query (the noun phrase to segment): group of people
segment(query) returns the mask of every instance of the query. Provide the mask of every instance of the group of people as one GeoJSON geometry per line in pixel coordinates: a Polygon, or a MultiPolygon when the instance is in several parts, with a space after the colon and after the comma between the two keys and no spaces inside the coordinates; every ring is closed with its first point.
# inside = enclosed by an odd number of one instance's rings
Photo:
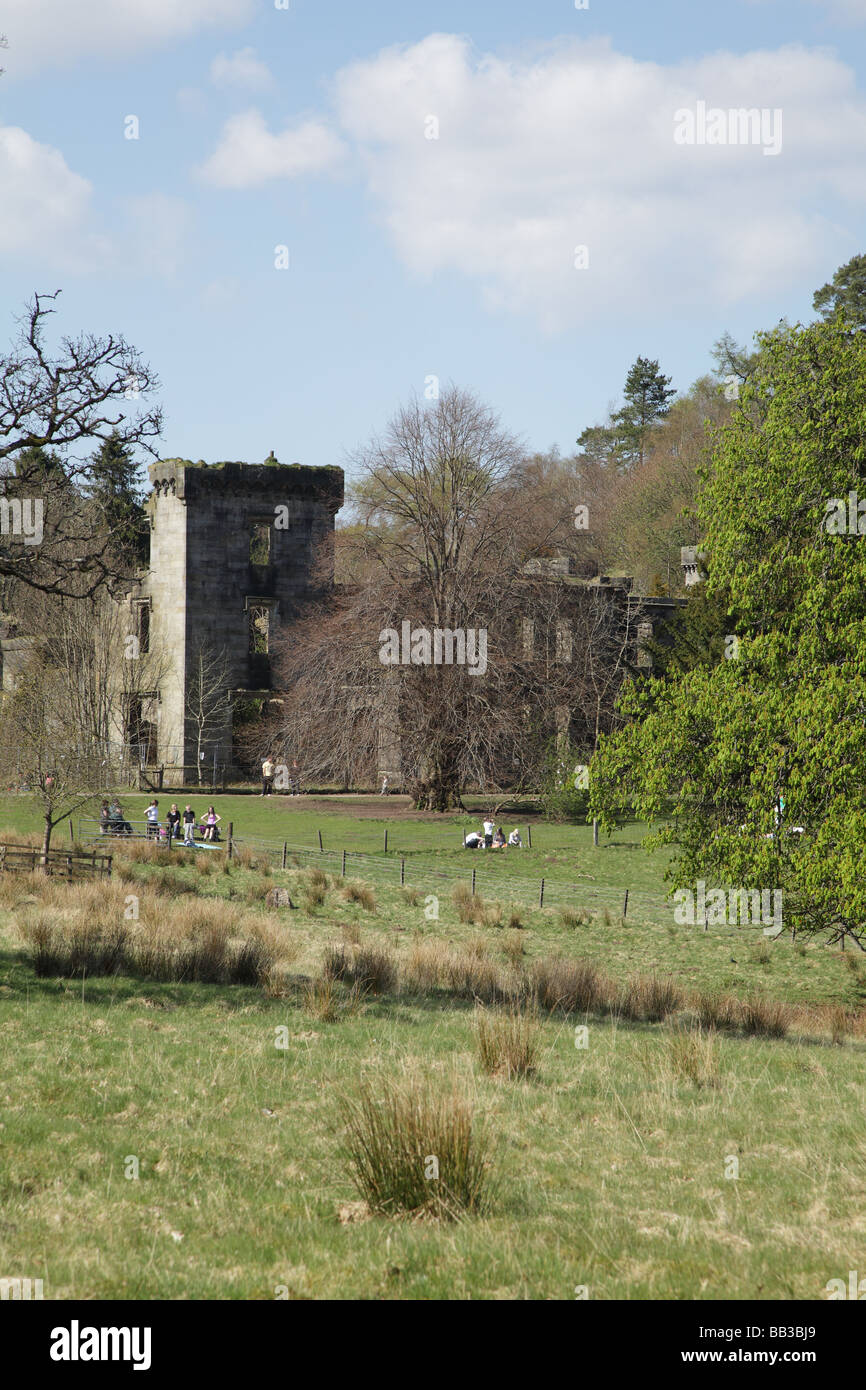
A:
{"type": "Polygon", "coordinates": [[[519,830],[515,827],[509,834],[507,840],[502,827],[494,828],[494,822],[490,819],[483,821],[482,832],[470,831],[464,839],[464,847],[475,850],[481,848],[487,849],[492,848],[500,849],[506,847],[522,847],[522,842],[519,830]]]}
{"type": "MultiPolygon", "coordinates": [[[[262,764],[262,796],[272,794],[278,766],[274,761],[272,754],[268,754],[262,764]]],[[[301,776],[300,767],[296,757],[288,770],[289,794],[293,796],[300,795],[300,780],[301,776]]]]}
{"type": "MultiPolygon", "coordinates": [[[[191,806],[187,804],[183,812],[179,810],[177,803],[172,803],[163,825],[160,819],[158,799],[154,798],[145,810],[147,840],[180,840],[183,827],[183,844],[194,845],[197,828],[203,841],[215,842],[220,840],[218,827],[222,818],[211,804],[201,824],[191,806]]],[[[125,818],[118,798],[111,802],[103,801],[100,812],[100,830],[102,834],[133,835],[133,826],[125,818]]]]}

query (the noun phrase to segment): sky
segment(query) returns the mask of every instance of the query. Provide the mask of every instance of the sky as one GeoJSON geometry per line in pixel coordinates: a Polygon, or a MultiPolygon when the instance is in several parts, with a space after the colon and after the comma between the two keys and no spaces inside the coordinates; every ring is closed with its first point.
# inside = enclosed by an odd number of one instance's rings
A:
{"type": "Polygon", "coordinates": [[[261,461],[273,450],[280,461],[344,466],[413,394],[427,400],[450,380],[477,393],[529,449],[573,451],[577,435],[619,401],[627,369],[639,354],[657,359],[680,391],[711,367],[710,347],[724,330],[743,342],[782,319],[809,321],[813,291],[866,245],[866,0],[654,0],[532,0],[426,0],[0,0],[0,30],[8,39],[0,95],[0,344],[12,339],[14,320],[34,291],[63,290],[57,332],[123,333],[160,375],[166,421],[160,454],[194,459],[261,461]],[[761,111],[763,123],[738,134],[724,114],[741,109],[761,111]]]}

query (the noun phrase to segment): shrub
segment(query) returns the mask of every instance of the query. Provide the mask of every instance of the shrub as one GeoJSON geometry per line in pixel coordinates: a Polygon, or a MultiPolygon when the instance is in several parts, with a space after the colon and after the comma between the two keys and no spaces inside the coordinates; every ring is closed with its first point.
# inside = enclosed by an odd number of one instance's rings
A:
{"type": "Polygon", "coordinates": [[[535,1072],[540,1033],[535,1007],[516,1004],[505,1010],[497,1011],[478,1009],[476,1015],[476,1036],[482,1068],[491,1075],[501,1075],[510,1080],[529,1076],[535,1072]]]}
{"type": "Polygon", "coordinates": [[[429,1085],[412,1079],[401,1083],[360,1083],[356,1099],[342,1098],[339,1108],[345,1129],[343,1149],[355,1185],[372,1210],[386,1215],[428,1216],[440,1219],[456,1218],[464,1214],[484,1214],[489,1208],[491,1197],[490,1164],[492,1137],[488,1129],[476,1121],[470,1103],[455,1090],[436,1093],[429,1085]]]}

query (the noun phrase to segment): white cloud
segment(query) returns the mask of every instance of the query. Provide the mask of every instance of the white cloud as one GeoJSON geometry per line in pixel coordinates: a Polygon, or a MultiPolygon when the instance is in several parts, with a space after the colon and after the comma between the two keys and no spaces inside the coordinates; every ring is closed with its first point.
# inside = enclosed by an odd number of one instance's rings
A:
{"type": "Polygon", "coordinates": [[[199,171],[205,181],[222,188],[250,188],[276,178],[291,178],[306,174],[324,172],[335,168],[343,157],[344,147],[336,135],[322,122],[310,120],[275,135],[270,132],[260,111],[251,109],[231,117],[224,125],[217,148],[199,171]]]}
{"type": "Polygon", "coordinates": [[[245,47],[228,56],[223,53],[218,54],[211,63],[210,74],[211,81],[218,86],[239,87],[257,89],[263,89],[272,85],[273,77],[267,65],[255,57],[255,48],[245,47]]]}
{"type": "Polygon", "coordinates": [[[674,66],[632,60],[598,40],[553,43],[527,62],[473,55],[465,39],[434,34],[415,46],[391,49],[341,70],[334,86],[342,131],[354,141],[383,221],[404,264],[419,273],[459,271],[479,283],[489,304],[531,313],[551,330],[606,313],[619,301],[633,308],[686,309],[696,300],[722,306],[745,296],[778,292],[806,277],[823,276],[841,250],[851,253],[846,234],[821,211],[831,199],[864,198],[861,172],[866,148],[866,104],[846,66],[827,52],[795,46],[751,54],[719,54],[674,66]],[[703,99],[709,106],[782,108],[782,151],[776,158],[750,146],[683,146],[673,143],[674,113],[703,99]],[[589,247],[589,269],[574,269],[574,247],[589,247]],[[439,119],[439,139],[424,138],[430,115],[439,119]]]}
{"type": "Polygon", "coordinates": [[[23,128],[0,125],[0,187],[4,191],[0,203],[0,255],[7,259],[38,260],[43,267],[70,270],[92,270],[108,252],[108,242],[93,229],[91,208],[92,186],[87,180],[70,169],[59,151],[36,141],[23,128]]]}
{"type": "Polygon", "coordinates": [[[254,18],[256,0],[73,0],[3,0],[2,28],[9,40],[9,50],[4,60],[10,76],[73,60],[85,55],[133,54],[188,37],[201,30],[239,27],[254,18]]]}

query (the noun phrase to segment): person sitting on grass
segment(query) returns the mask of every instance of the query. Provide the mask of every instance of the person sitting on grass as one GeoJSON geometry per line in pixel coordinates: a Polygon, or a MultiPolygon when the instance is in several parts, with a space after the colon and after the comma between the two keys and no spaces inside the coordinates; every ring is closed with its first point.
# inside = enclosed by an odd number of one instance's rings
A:
{"type": "Polygon", "coordinates": [[[496,831],[493,837],[492,846],[498,849],[506,846],[506,839],[502,827],[499,827],[496,831]]]}
{"type": "Polygon", "coordinates": [[[112,834],[132,835],[132,826],[124,817],[121,805],[116,796],[111,803],[109,811],[109,823],[112,834]]]}
{"type": "Polygon", "coordinates": [[[194,845],[194,840],[196,817],[194,812],[189,804],[187,804],[183,813],[184,841],[185,845],[194,845]]]}
{"type": "Polygon", "coordinates": [[[221,818],[215,811],[214,806],[209,806],[205,819],[205,824],[203,832],[203,839],[207,841],[212,842],[219,838],[219,833],[217,827],[221,818]]]}
{"type": "Polygon", "coordinates": [[[522,842],[519,829],[515,828],[509,833],[507,844],[511,847],[522,847],[522,842]]]}
{"type": "Polygon", "coordinates": [[[481,842],[481,837],[477,832],[471,831],[466,836],[464,840],[464,847],[474,850],[478,849],[481,842]]]}

